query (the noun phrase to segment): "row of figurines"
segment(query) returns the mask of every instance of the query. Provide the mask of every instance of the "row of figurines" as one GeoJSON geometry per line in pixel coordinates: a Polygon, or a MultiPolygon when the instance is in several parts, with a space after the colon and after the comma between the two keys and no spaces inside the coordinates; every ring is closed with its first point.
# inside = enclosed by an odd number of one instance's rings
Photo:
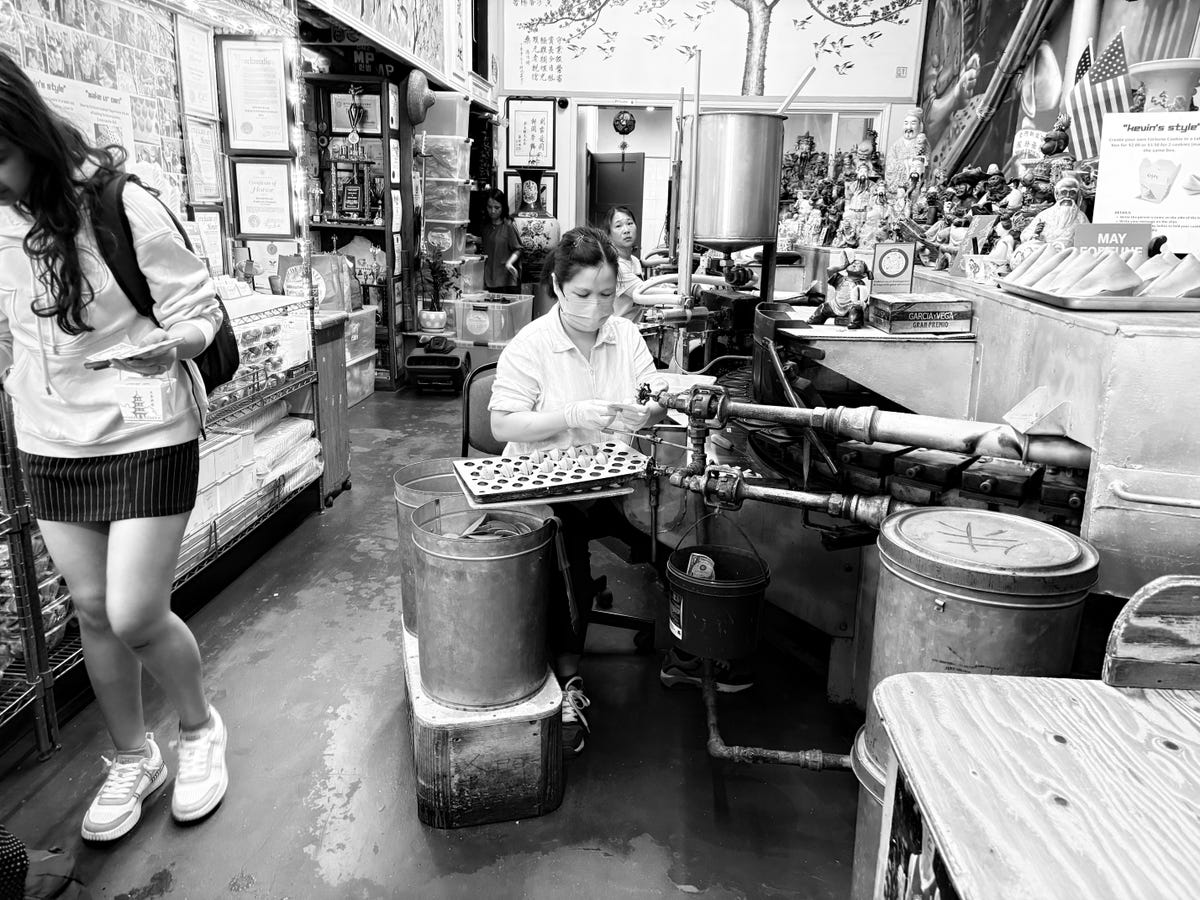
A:
{"type": "Polygon", "coordinates": [[[1077,225],[1089,221],[1084,211],[1094,197],[1095,171],[1080,168],[1067,150],[1069,119],[1063,115],[1043,137],[1042,158],[1026,167],[1022,175],[1006,178],[998,165],[968,166],[949,178],[940,169],[928,174],[928,146],[920,127],[919,109],[906,115],[903,135],[888,151],[886,167],[881,168],[873,132],[852,153],[839,156],[833,177],[810,177],[814,167],[828,166],[823,154],[813,154],[811,137],[801,136],[784,165],[785,180],[799,199],[780,217],[779,249],[786,250],[799,246],[869,248],[880,242],[917,240],[927,263],[944,266],[960,247],[975,216],[996,215],[995,224],[976,251],[1006,258],[1020,241],[1037,240],[1070,245],[1077,225]]]}

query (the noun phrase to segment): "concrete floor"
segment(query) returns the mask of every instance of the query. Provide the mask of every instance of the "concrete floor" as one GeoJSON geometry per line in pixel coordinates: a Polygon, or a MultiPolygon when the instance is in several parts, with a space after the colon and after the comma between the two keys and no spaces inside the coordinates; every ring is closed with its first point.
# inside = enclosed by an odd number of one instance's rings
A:
{"type": "MultiPolygon", "coordinates": [[[[849,892],[857,784],[851,774],[717,764],[706,755],[703,710],[697,691],[662,689],[657,680],[658,657],[633,655],[630,633],[594,627],[584,664],[593,730],[584,756],[570,764],[565,800],[559,811],[539,819],[451,831],[430,830],[417,821],[399,647],[401,626],[391,473],[403,463],[456,454],[460,436],[458,399],[376,395],[352,411],[354,488],[322,515],[311,515],[188,621],[200,640],[211,695],[230,727],[231,788],[223,805],[207,822],[185,829],[170,821],[168,788],[156,795],[135,832],[112,845],[83,845],[77,825],[101,777],[108,741],[94,702],[63,727],[60,751],[47,762],[26,761],[0,779],[0,820],[32,846],[60,845],[78,852],[83,876],[97,897],[121,900],[244,898],[248,900],[365,900],[372,898],[491,898],[746,897],[845,898],[849,892]]],[[[859,716],[824,703],[824,673],[764,645],[758,656],[756,689],[721,700],[722,732],[729,743],[848,751],[859,716]]],[[[175,720],[156,688],[147,689],[148,718],[173,768],[175,720]]],[[[640,577],[609,554],[604,564],[621,596],[640,577]]]]}

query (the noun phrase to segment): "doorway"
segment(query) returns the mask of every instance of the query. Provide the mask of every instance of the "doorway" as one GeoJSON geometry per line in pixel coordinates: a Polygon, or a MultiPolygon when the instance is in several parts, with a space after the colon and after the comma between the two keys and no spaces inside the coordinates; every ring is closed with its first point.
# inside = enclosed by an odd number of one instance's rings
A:
{"type": "MultiPolygon", "coordinates": [[[[588,198],[586,216],[588,223],[596,227],[602,227],[603,220],[610,209],[617,206],[626,206],[633,212],[635,222],[643,223],[643,202],[645,182],[645,153],[594,153],[588,150],[588,198]]],[[[641,237],[639,228],[639,239],[634,248],[634,254],[640,254],[641,237]]]]}

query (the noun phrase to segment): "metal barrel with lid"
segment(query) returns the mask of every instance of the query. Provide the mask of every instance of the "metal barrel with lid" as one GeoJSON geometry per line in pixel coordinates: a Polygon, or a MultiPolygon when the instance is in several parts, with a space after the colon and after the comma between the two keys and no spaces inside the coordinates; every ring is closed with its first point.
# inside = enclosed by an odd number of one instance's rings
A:
{"type": "MultiPolygon", "coordinates": [[[[880,563],[868,688],[867,721],[854,746],[865,769],[886,773],[890,755],[888,740],[873,699],[874,688],[888,676],[913,671],[1048,676],[1067,675],[1073,659],[1085,599],[1098,578],[1099,554],[1088,542],[1044,522],[1009,514],[968,508],[928,508],[900,512],[885,519],[877,541],[880,563]]],[[[854,897],[869,896],[879,833],[863,834],[856,835],[854,897]]],[[[859,819],[863,821],[863,803],[875,804],[875,798],[861,797],[859,819]]]]}

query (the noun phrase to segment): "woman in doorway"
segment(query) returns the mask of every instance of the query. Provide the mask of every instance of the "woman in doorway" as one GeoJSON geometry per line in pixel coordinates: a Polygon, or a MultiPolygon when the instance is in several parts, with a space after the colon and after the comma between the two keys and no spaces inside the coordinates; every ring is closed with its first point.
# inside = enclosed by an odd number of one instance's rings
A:
{"type": "MultiPolygon", "coordinates": [[[[600,443],[638,430],[661,419],[666,411],[654,402],[642,406],[634,402],[639,383],[650,383],[653,391],[665,389],[666,382],[654,378],[656,369],[637,327],[614,313],[617,284],[618,254],[608,237],[598,229],[583,227],[567,232],[547,258],[541,284],[558,301],[554,307],[521,330],[501,354],[490,402],[492,430],[497,439],[508,442],[505,455],[526,455],[534,451],[600,443]]],[[[581,752],[588,724],[583,711],[590,705],[579,672],[589,612],[598,587],[590,572],[588,543],[598,517],[609,511],[602,507],[608,500],[554,504],[554,512],[561,519],[580,626],[574,627],[565,597],[552,599],[549,620],[551,663],[563,688],[563,747],[568,756],[581,752]]]]}
{"type": "Polygon", "coordinates": [[[522,248],[519,237],[513,224],[507,198],[503,190],[491,189],[486,194],[484,210],[486,218],[482,238],[482,252],[486,254],[485,271],[485,286],[488,291],[500,293],[519,293],[520,277],[518,266],[522,248]]]}
{"type": "Polygon", "coordinates": [[[181,541],[198,486],[198,439],[207,402],[193,359],[211,342],[223,315],[205,264],[187,250],[169,213],[156,197],[131,181],[123,196],[138,262],[153,296],[155,321],[139,315],[102,259],[89,220],[108,182],[119,175],[125,152],[117,147],[97,148],[49,107],[17,64],[0,52],[0,373],[14,404],[17,445],[32,507],[54,564],[65,579],[79,615],[88,674],[116,752],[104,782],[82,820],[84,839],[114,841],[138,824],[144,800],[168,779],[161,749],[146,728],[141,688],[143,666],[156,678],[180,717],[179,764],[172,800],[173,817],[182,822],[198,820],[216,809],[227,787],[225,726],[203,691],[199,647],[189,628],[169,607],[181,541]],[[99,371],[85,367],[85,361],[125,343],[147,347],[169,343],[99,371]]]}
{"type": "Polygon", "coordinates": [[[643,270],[641,262],[632,252],[637,242],[638,228],[633,212],[627,206],[615,206],[608,211],[604,220],[604,227],[618,255],[618,276],[615,314],[636,323],[641,319],[644,308],[635,304],[631,295],[643,284],[643,270]]]}

